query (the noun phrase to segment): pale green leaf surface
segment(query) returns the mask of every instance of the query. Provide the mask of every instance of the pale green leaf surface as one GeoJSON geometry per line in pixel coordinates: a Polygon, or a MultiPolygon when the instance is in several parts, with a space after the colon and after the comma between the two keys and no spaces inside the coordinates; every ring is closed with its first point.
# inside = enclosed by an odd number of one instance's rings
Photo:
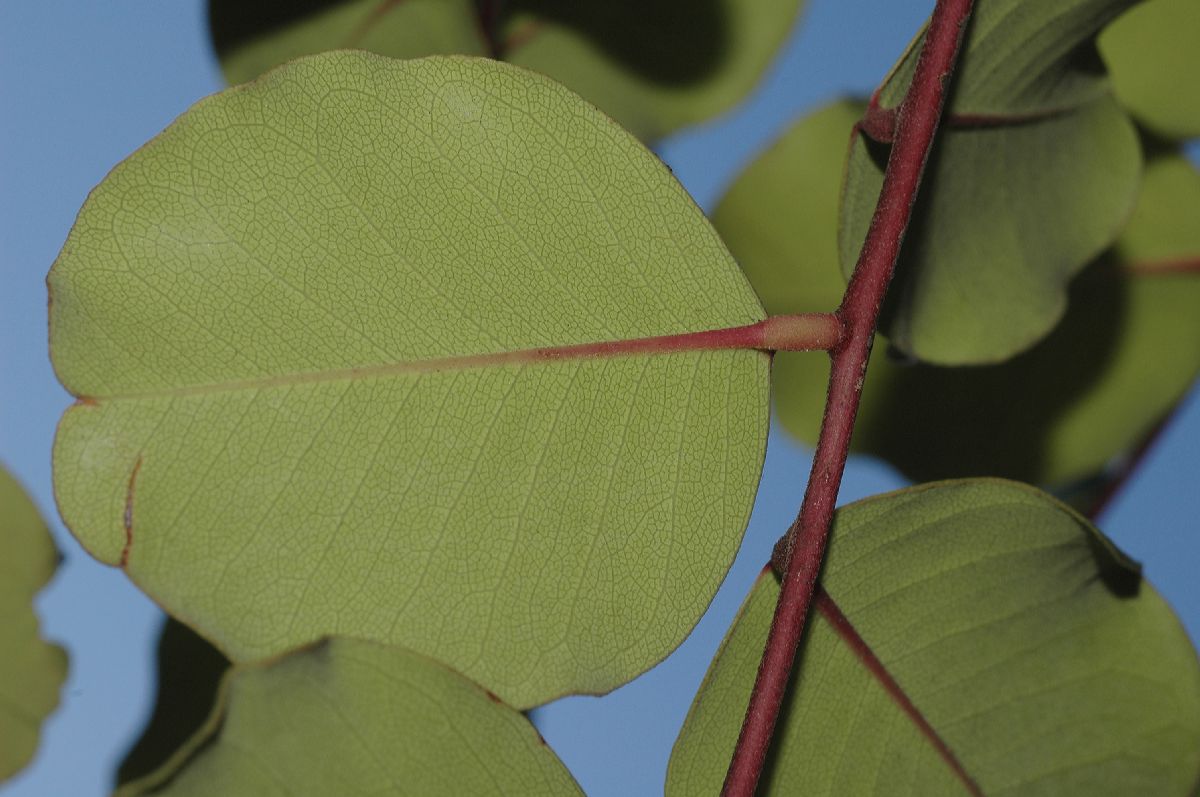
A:
{"type": "Polygon", "coordinates": [[[41,723],[58,704],[60,689],[66,675],[67,659],[63,649],[43,641],[38,632],[38,621],[32,606],[32,599],[51,577],[57,567],[58,555],[45,524],[31,500],[8,472],[0,467],[0,542],[4,546],[0,558],[0,782],[14,775],[31,760],[37,747],[41,723]]]}
{"type": "Polygon", "coordinates": [[[138,585],[236,661],[263,657],[331,633],[403,644],[447,663],[522,708],[569,692],[605,692],[651,666],[677,645],[698,619],[734,557],[752,504],[766,441],[768,356],[756,351],[696,351],[635,356],[497,360],[496,353],[736,326],[763,318],[755,295],[710,226],[660,161],[596,110],[545,77],[495,62],[460,58],[399,62],[364,53],[332,53],[305,59],[199,104],[115,171],[91,196],[50,275],[52,357],[60,378],[81,400],[63,418],[55,448],[56,489],[63,518],[94,556],[125,568],[138,585]],[[429,364],[449,356],[472,356],[466,363],[429,364]]]}
{"type": "Polygon", "coordinates": [[[271,662],[237,667],[225,678],[219,703],[208,724],[175,759],[158,772],[121,790],[118,795],[258,797],[317,795],[580,795],[577,784],[524,716],[441,664],[403,649],[350,639],[332,639],[271,662]]]}
{"type": "Polygon", "coordinates": [[[1113,88],[1122,104],[1136,116],[1141,123],[1158,134],[1170,138],[1181,139],[1200,136],[1200,4],[1193,0],[1151,0],[1136,5],[1106,28],[1099,38],[1098,44],[1112,77],[1113,88]]]}
{"type": "MultiPolygon", "coordinates": [[[[641,138],[652,139],[728,110],[750,91],[786,37],[802,5],[801,0],[708,0],[698,3],[679,0],[625,0],[603,3],[564,3],[553,0],[516,0],[505,4],[500,30],[506,60],[545,73],[587,98],[641,138]]],[[[310,2],[303,11],[281,5],[269,10],[247,10],[246,4],[227,0],[209,0],[214,40],[226,77],[236,84],[294,57],[330,49],[353,47],[401,58],[450,53],[485,55],[488,51],[474,2],[467,0],[366,0],[310,2]]]]}
{"type": "MultiPolygon", "coordinates": [[[[975,475],[993,475],[1058,486],[1096,474],[1108,461],[1135,445],[1184,393],[1200,369],[1200,275],[1139,273],[1144,263],[1169,262],[1200,254],[1200,177],[1193,166],[1174,154],[1150,158],[1138,203],[1114,250],[1073,282],[1067,313],[1052,333],[1029,351],[995,367],[947,368],[897,362],[881,338],[871,359],[852,445],[855,451],[882,457],[916,481],[975,475]]],[[[738,178],[716,210],[713,221],[771,313],[826,312],[839,304],[846,282],[835,265],[834,216],[841,176],[838,163],[857,117],[852,103],[838,103],[803,120],[738,178]]],[[[828,361],[824,358],[782,352],[775,355],[771,377],[776,408],[785,429],[810,445],[817,441],[827,388],[828,361]]]]}
{"type": "MultiPolygon", "coordinates": [[[[982,1],[969,27],[943,127],[929,164],[880,325],[895,347],[922,361],[944,365],[997,363],[1027,349],[1050,332],[1065,310],[1067,282],[1117,237],[1136,196],[1141,156],[1133,125],[1113,99],[1094,50],[1094,35],[1130,0],[1072,0],[1050,3],[1033,0],[982,1]]],[[[851,152],[843,197],[839,243],[841,269],[847,277],[854,269],[882,184],[888,149],[859,137],[851,152]]],[[[896,106],[910,83],[917,49],[909,50],[880,92],[881,107],[896,106]]]]}
{"type": "MultiPolygon", "coordinates": [[[[1036,490],[1009,482],[982,480],[929,485],[869,499],[839,510],[821,583],[836,605],[985,795],[1186,795],[1200,774],[1200,671],[1195,652],[1169,607],[1107,540],[1078,515],[1036,490]]],[[[764,794],[962,794],[966,791],[932,745],[824,617],[814,611],[775,743],[775,755],[764,794]]],[[[779,589],[774,575],[763,574],[712,665],[677,742],[668,774],[668,795],[717,793],[738,732],[779,589]]]]}
{"type": "MultiPolygon", "coordinates": [[[[1109,83],[1102,69],[1098,69],[1092,40],[1108,22],[1137,0],[977,0],[963,45],[965,55],[956,71],[948,109],[951,113],[993,116],[1034,115],[1079,107],[1109,92],[1109,83]]],[[[881,88],[879,100],[883,108],[898,107],[913,76],[924,33],[917,36],[881,88]]]]}

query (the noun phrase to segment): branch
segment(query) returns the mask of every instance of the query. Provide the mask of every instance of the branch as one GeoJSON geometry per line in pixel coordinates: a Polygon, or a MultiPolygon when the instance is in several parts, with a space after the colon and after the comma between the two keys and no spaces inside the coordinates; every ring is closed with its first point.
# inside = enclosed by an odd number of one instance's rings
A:
{"type": "Polygon", "coordinates": [[[941,114],[950,77],[957,60],[964,31],[972,9],[972,0],[937,0],[914,76],[897,114],[895,137],[878,203],[858,261],[838,313],[845,326],[844,337],[831,352],[831,375],[824,418],[805,496],[798,518],[789,530],[784,547],[786,567],[780,596],[742,729],[722,791],[730,797],[751,797],[757,786],[802,634],[828,539],[832,515],[845,464],[878,315],[897,260],[941,114]]]}

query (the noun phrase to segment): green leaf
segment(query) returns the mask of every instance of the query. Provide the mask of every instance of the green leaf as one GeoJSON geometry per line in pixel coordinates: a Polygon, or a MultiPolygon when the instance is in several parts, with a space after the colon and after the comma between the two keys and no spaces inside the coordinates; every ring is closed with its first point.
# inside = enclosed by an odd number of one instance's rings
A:
{"type": "Polygon", "coordinates": [[[155,794],[171,797],[217,794],[227,796],[386,794],[453,795],[468,794],[581,795],[571,776],[524,717],[454,671],[410,651],[358,640],[333,639],[267,663],[237,666],[224,680],[219,706],[205,727],[167,766],[147,779],[126,786],[118,795],[155,794]]]}
{"type": "MultiPolygon", "coordinates": [[[[1115,239],[1136,198],[1141,156],[1132,124],[1104,88],[1092,58],[1080,58],[1091,46],[1091,37],[1127,0],[1078,0],[1050,3],[1028,0],[982,3],[968,32],[962,74],[957,78],[947,121],[933,153],[881,323],[894,346],[919,360],[945,365],[994,363],[1030,348],[1050,331],[1066,311],[1066,283],[1115,239]]],[[[859,135],[852,146],[843,198],[839,245],[842,269],[847,276],[854,269],[882,184],[888,149],[859,135]]],[[[881,91],[882,109],[906,89],[910,53],[881,91]]]]}
{"type": "MultiPolygon", "coordinates": [[[[1178,154],[1160,153],[1148,160],[1142,194],[1116,248],[1073,282],[1067,314],[1051,334],[1029,351],[999,365],[967,368],[907,364],[887,355],[887,341],[880,339],[870,363],[853,440],[853,450],[882,457],[915,481],[992,474],[1056,487],[1091,476],[1135,444],[1169,411],[1200,372],[1200,269],[1171,271],[1171,265],[1200,258],[1200,173],[1178,154]]],[[[772,314],[827,311],[839,304],[846,283],[835,264],[834,217],[841,175],[838,165],[861,106],[843,101],[802,120],[744,172],[718,206],[713,221],[772,314]]],[[[772,378],[776,409],[785,428],[805,443],[816,444],[823,412],[828,374],[826,359],[781,352],[775,355],[772,378]]]]}
{"type": "Polygon", "coordinates": [[[0,782],[17,773],[32,759],[37,746],[41,723],[58,705],[60,688],[66,677],[67,657],[60,647],[45,642],[38,634],[38,620],[32,609],[32,599],[54,574],[59,557],[46,527],[35,506],[12,476],[0,467],[0,539],[4,547],[0,560],[0,675],[0,782]]]}
{"type": "MultiPolygon", "coordinates": [[[[821,583],[828,597],[817,601],[776,737],[764,794],[963,794],[964,784],[950,760],[987,795],[1187,795],[1200,775],[1200,662],[1173,613],[1127,559],[1079,515],[1034,489],[996,479],[933,484],[870,499],[839,510],[821,583]]],[[[763,574],[715,659],[677,741],[668,774],[668,795],[717,792],[736,739],[779,590],[775,576],[763,574]]]]}
{"type": "Polygon", "coordinates": [[[1104,30],[1099,39],[1100,50],[1112,76],[1113,86],[1119,100],[1142,124],[1162,136],[1178,139],[1200,136],[1200,40],[1200,5],[1193,0],[1153,0],[1138,4],[1120,17],[1104,30]]]}
{"type": "Polygon", "coordinates": [[[175,752],[204,727],[217,702],[219,686],[230,663],[210,644],[185,625],[172,618],[167,618],[160,633],[157,649],[157,692],[153,712],[140,736],[126,755],[117,771],[117,782],[123,784],[151,774],[169,761],[175,752]]]}
{"type": "MultiPolygon", "coordinates": [[[[515,0],[505,3],[498,34],[506,60],[545,73],[585,97],[643,139],[652,139],[728,110],[750,91],[784,40],[803,3],[798,0],[710,0],[700,3],[677,0],[621,0],[605,3],[563,3],[556,0],[515,0]]],[[[353,47],[401,58],[450,53],[484,55],[490,52],[475,3],[468,0],[342,0],[311,0],[303,4],[250,4],[224,0],[210,0],[209,11],[215,45],[227,78],[237,84],[287,60],[328,49],[353,47]]]]}
{"type": "Polygon", "coordinates": [[[55,446],[55,487],[66,524],[99,560],[117,565],[167,609],[237,661],[258,659],[333,633],[393,642],[443,660],[522,709],[570,692],[605,692],[655,664],[685,637],[706,607],[739,547],[760,474],[768,419],[768,355],[753,350],[656,352],[603,356],[554,356],[542,348],[730,327],[762,319],[761,306],[714,231],[661,162],[607,118],[551,80],[495,61],[458,58],[399,62],[364,53],[331,53],[295,62],[256,82],[203,101],[113,172],[89,199],[50,275],[52,360],[63,383],[81,399],[63,418],[55,446]]]}

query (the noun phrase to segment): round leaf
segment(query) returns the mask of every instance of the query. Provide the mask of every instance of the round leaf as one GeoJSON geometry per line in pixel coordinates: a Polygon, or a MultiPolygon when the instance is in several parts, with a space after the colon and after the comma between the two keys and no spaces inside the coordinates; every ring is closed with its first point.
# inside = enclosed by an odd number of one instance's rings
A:
{"type": "Polygon", "coordinates": [[[58,554],[36,507],[9,473],[0,467],[0,542],[4,545],[0,559],[0,741],[0,782],[14,775],[31,760],[37,747],[40,724],[58,704],[59,692],[66,675],[67,659],[63,650],[42,640],[38,632],[38,621],[30,602],[52,576],[58,563],[58,554]]]}
{"type": "Polygon", "coordinates": [[[154,794],[169,797],[218,794],[229,797],[370,794],[460,795],[465,794],[580,795],[577,785],[525,717],[454,672],[429,659],[398,648],[349,639],[334,639],[266,664],[235,667],[225,679],[217,708],[206,726],[160,771],[121,790],[118,795],[154,794]]]}
{"type": "MultiPolygon", "coordinates": [[[[714,0],[697,4],[673,0],[622,0],[604,3],[564,3],[553,0],[514,0],[503,4],[496,35],[503,59],[549,75],[593,102],[641,138],[652,139],[727,110],[751,90],[785,38],[801,6],[800,0],[714,0]]],[[[234,83],[248,80],[289,59],[325,50],[354,47],[400,58],[453,53],[484,55],[492,53],[477,3],[467,0],[311,0],[303,4],[248,4],[231,0],[209,0],[209,10],[214,42],[227,78],[234,83]]]]}
{"type": "Polygon", "coordinates": [[[1178,139],[1200,136],[1200,26],[1200,5],[1193,0],[1154,0],[1136,5],[1105,29],[1099,39],[1100,50],[1112,76],[1113,87],[1119,100],[1146,126],[1160,135],[1178,139]]]}
{"type": "Polygon", "coordinates": [[[138,585],[236,661],[260,658],[333,633],[402,644],[448,663],[522,708],[568,693],[607,691],[658,662],[686,636],[706,607],[734,556],[751,508],[765,448],[768,355],[750,349],[559,357],[544,348],[724,328],[762,319],[762,307],[713,230],[660,161],[602,114],[547,78],[497,62],[458,58],[400,62],[364,53],[332,53],[294,62],[257,82],[203,101],[112,173],[88,200],[50,276],[52,357],[61,380],[81,400],[64,415],[54,449],[56,489],[63,518],[101,561],[123,565],[138,585]]]}
{"type": "MultiPolygon", "coordinates": [[[[987,795],[1190,795],[1200,771],[1200,662],[1175,616],[1126,558],[1079,515],[1033,489],[1007,482],[983,480],[930,485],[881,496],[839,510],[821,583],[828,597],[818,597],[776,737],[764,793],[960,795],[968,779],[987,795]]],[[[739,728],[780,588],[770,573],[761,577],[717,655],[676,744],[668,775],[668,795],[714,793],[719,789],[739,728]]]]}

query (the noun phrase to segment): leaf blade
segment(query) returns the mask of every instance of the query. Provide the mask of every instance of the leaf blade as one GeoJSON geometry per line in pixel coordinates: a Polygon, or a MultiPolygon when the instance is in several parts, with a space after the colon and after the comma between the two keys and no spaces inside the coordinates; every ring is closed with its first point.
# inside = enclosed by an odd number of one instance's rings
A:
{"type": "MultiPolygon", "coordinates": [[[[863,501],[840,511],[823,582],[828,593],[986,794],[1189,792],[1200,769],[1199,739],[1200,672],[1194,651],[1171,611],[1118,552],[1082,518],[1031,488],[994,479],[927,485],[863,501]]],[[[857,772],[866,793],[957,794],[963,787],[936,752],[822,618],[806,644],[771,786],[835,794],[843,774],[857,772]],[[821,700],[842,710],[823,713],[831,721],[816,731],[801,723],[821,700]]],[[[760,580],[706,680],[706,690],[725,707],[747,694],[754,677],[750,652],[765,635],[777,582],[767,573],[760,580]]],[[[677,743],[669,779],[694,788],[720,781],[723,749],[736,739],[737,722],[706,706],[703,690],[677,743]]]]}
{"type": "Polygon", "coordinates": [[[94,556],[116,565],[234,660],[256,659],[334,632],[399,642],[450,663],[522,708],[565,693],[606,691],[659,661],[692,628],[728,566],[748,518],[765,445],[767,355],[753,350],[512,361],[488,359],[507,351],[727,327],[762,318],[762,308],[710,226],[658,160],[598,112],[547,79],[496,62],[455,58],[399,63],[366,54],[335,53],[295,62],[258,82],[206,101],[123,166],[92,196],[51,275],[53,358],[60,377],[75,393],[98,396],[67,411],[55,444],[56,488],[63,518],[94,556]],[[387,370],[391,364],[449,356],[483,357],[464,369],[387,370]],[[377,134],[439,119],[438,135],[419,130],[398,149],[373,146],[377,134]],[[314,101],[363,103],[325,127],[314,101]],[[273,111],[303,121],[281,137],[273,111]],[[186,287],[186,312],[161,297],[186,287]],[[336,190],[323,191],[320,167],[334,170],[336,190]],[[376,202],[345,203],[346,191],[376,202]],[[531,114],[518,99],[545,106],[531,114]]]}
{"type": "Polygon", "coordinates": [[[188,754],[145,779],[128,785],[119,794],[185,795],[218,793],[233,795],[365,793],[373,792],[435,794],[486,793],[511,794],[579,794],[578,786],[524,717],[446,667],[408,651],[351,639],[334,639],[264,664],[238,666],[225,678],[215,716],[188,746],[188,754]]]}

